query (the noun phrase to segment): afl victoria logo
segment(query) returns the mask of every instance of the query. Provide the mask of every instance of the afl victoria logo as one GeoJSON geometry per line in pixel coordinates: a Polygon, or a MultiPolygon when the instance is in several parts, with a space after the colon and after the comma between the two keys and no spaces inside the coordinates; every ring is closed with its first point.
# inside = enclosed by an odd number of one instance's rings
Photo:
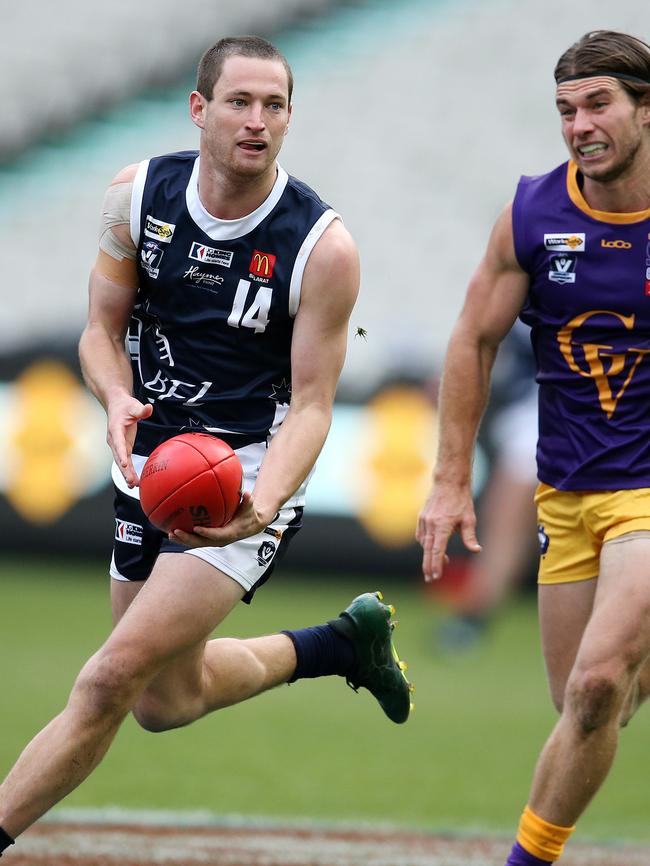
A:
{"type": "Polygon", "coordinates": [[[269,541],[264,541],[257,550],[257,562],[262,567],[270,563],[276,551],[276,545],[269,541]]]}
{"type": "Polygon", "coordinates": [[[575,268],[576,270],[576,256],[566,253],[561,253],[550,257],[550,268],[548,276],[551,281],[562,284],[571,283],[575,283],[576,277],[575,268]]]}
{"type": "Polygon", "coordinates": [[[540,554],[542,557],[547,553],[549,545],[549,538],[545,530],[545,528],[542,524],[538,524],[537,531],[540,554]]]}

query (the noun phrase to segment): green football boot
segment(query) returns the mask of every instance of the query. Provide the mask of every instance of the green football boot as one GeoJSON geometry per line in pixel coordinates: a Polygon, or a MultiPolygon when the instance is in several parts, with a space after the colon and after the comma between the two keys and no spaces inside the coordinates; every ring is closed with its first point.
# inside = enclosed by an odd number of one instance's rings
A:
{"type": "Polygon", "coordinates": [[[375,697],[390,720],[399,724],[406,721],[412,708],[411,695],[414,689],[405,676],[406,663],[400,660],[392,640],[392,634],[395,624],[390,618],[395,611],[393,606],[382,603],[383,595],[379,592],[362,594],[353,600],[337,619],[329,621],[329,625],[349,639],[355,648],[357,659],[357,669],[346,678],[348,685],[356,691],[363,686],[375,697]]]}

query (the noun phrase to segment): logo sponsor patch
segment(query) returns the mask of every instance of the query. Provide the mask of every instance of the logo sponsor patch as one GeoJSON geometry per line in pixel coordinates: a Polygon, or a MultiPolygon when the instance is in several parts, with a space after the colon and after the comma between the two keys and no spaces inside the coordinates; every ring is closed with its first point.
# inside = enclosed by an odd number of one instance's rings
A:
{"type": "Polygon", "coordinates": [[[547,250],[554,251],[562,251],[583,252],[585,248],[586,237],[585,233],[544,233],[544,245],[547,250]]]}
{"type": "Polygon", "coordinates": [[[187,283],[211,291],[215,292],[219,291],[216,287],[222,284],[224,279],[221,275],[215,274],[205,271],[200,270],[199,266],[192,266],[184,272],[183,278],[187,283]]]}
{"type": "Polygon", "coordinates": [[[548,274],[549,280],[560,284],[575,283],[576,277],[575,271],[577,259],[575,255],[569,254],[551,256],[549,261],[550,269],[548,274]]]}
{"type": "Polygon", "coordinates": [[[268,278],[272,276],[276,260],[276,256],[270,253],[264,253],[254,249],[249,268],[250,273],[256,276],[268,278]]]}
{"type": "Polygon", "coordinates": [[[142,545],[143,528],[142,525],[132,523],[116,518],[115,539],[120,542],[136,545],[142,545]]]}
{"type": "Polygon", "coordinates": [[[260,546],[257,552],[257,560],[259,565],[262,566],[269,564],[276,551],[276,545],[269,541],[264,541],[260,546]]]}
{"type": "Polygon", "coordinates": [[[142,246],[141,251],[141,263],[143,268],[152,279],[158,279],[160,264],[164,251],[156,241],[145,241],[142,246]]]}
{"type": "Polygon", "coordinates": [[[609,241],[601,238],[601,248],[626,249],[632,249],[632,243],[622,240],[615,240],[609,241]]]}
{"type": "Polygon", "coordinates": [[[222,250],[201,244],[193,241],[189,255],[189,258],[208,264],[214,264],[230,268],[233,257],[233,251],[222,250]]]}
{"type": "Polygon", "coordinates": [[[172,224],[159,220],[147,214],[145,221],[144,235],[164,243],[170,243],[172,239],[176,226],[172,224]]]}

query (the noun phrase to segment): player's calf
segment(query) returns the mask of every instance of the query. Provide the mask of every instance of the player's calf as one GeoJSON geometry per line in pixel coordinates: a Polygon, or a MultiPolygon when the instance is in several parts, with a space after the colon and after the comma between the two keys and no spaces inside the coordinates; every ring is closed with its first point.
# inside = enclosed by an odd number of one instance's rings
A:
{"type": "Polygon", "coordinates": [[[203,709],[188,713],[185,706],[181,712],[176,707],[167,705],[145,695],[132,709],[132,715],[141,728],[150,733],[159,733],[186,726],[204,714],[203,709]]]}

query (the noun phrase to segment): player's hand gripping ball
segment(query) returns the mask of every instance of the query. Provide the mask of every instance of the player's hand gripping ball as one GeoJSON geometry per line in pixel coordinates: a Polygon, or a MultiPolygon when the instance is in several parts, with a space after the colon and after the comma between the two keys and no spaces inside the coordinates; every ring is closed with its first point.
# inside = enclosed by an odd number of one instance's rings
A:
{"type": "Polygon", "coordinates": [[[176,436],[160,444],[147,459],[140,478],[140,499],[142,508],[152,524],[167,533],[176,529],[191,532],[194,526],[222,527],[231,520],[240,503],[242,486],[242,466],[232,448],[224,441],[208,434],[189,433],[176,436]]]}

